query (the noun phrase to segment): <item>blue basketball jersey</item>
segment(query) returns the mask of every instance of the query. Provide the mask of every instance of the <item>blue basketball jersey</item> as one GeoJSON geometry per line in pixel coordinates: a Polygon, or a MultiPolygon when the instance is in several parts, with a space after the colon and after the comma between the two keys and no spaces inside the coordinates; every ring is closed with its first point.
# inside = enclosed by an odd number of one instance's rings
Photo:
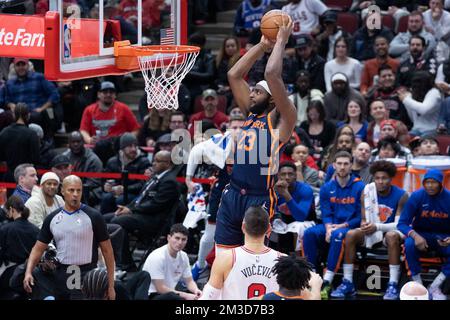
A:
{"type": "Polygon", "coordinates": [[[390,223],[394,222],[397,210],[398,204],[401,198],[405,194],[405,190],[399,188],[399,187],[392,185],[390,193],[386,196],[382,196],[377,193],[379,211],[380,223],[390,223]]]}
{"type": "Polygon", "coordinates": [[[279,158],[280,151],[283,145],[277,139],[273,138],[273,126],[267,114],[258,115],[251,113],[247,118],[237,139],[234,152],[234,163],[231,178],[231,182],[241,188],[262,193],[263,194],[273,187],[274,177],[278,170],[279,158]]]}
{"type": "Polygon", "coordinates": [[[243,4],[242,16],[244,20],[244,28],[249,29],[254,29],[259,27],[260,26],[260,22],[264,14],[266,9],[270,4],[271,0],[262,0],[260,5],[256,7],[253,7],[250,2],[251,1],[244,1],[243,4]]]}

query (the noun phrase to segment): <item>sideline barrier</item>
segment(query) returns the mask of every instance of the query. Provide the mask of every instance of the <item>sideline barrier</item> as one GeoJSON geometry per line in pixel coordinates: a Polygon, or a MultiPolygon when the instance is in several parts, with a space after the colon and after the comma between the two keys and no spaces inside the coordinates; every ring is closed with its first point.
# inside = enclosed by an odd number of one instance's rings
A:
{"type": "MultiPolygon", "coordinates": [[[[423,177],[427,170],[428,169],[420,169],[410,168],[408,171],[410,178],[410,188],[414,191],[420,189],[422,186],[422,181],[423,177]]],[[[450,189],[450,170],[441,170],[443,173],[444,177],[443,184],[445,188],[450,189]]]]}
{"type": "MultiPolygon", "coordinates": [[[[110,179],[114,179],[123,180],[125,173],[129,179],[126,180],[147,180],[150,178],[143,174],[131,174],[126,171],[121,172],[123,173],[114,173],[102,172],[104,173],[96,172],[71,172],[72,175],[75,175],[81,178],[93,178],[110,179]]],[[[192,181],[197,183],[209,185],[215,181],[215,179],[201,178],[193,178],[192,181]]],[[[16,188],[16,183],[6,182],[0,181],[0,195],[2,188],[11,189],[16,188]]],[[[38,175],[42,175],[51,170],[43,169],[38,169],[37,171],[38,175]]],[[[181,183],[185,183],[186,177],[177,177],[176,180],[181,183]]],[[[6,167],[2,166],[4,167],[0,167],[0,173],[6,172],[6,167]]]]}
{"type": "Polygon", "coordinates": [[[402,159],[394,158],[389,158],[385,160],[392,162],[393,163],[394,163],[397,169],[397,173],[396,174],[392,180],[392,184],[402,189],[405,189],[405,178],[407,173],[406,160],[402,159]]]}
{"type": "Polygon", "coordinates": [[[402,189],[404,189],[405,183],[405,179],[407,175],[407,171],[408,171],[406,167],[399,167],[397,168],[397,172],[396,174],[392,180],[392,184],[402,189]]]}
{"type": "Polygon", "coordinates": [[[410,193],[422,188],[422,179],[427,170],[432,169],[437,169],[441,171],[444,177],[443,184],[445,188],[450,189],[450,156],[428,156],[426,157],[420,157],[412,159],[409,167],[406,167],[406,160],[402,159],[385,159],[394,163],[397,168],[397,172],[395,176],[392,180],[392,184],[405,190],[410,193]]]}
{"type": "Polygon", "coordinates": [[[414,191],[420,189],[422,186],[422,180],[424,175],[428,169],[438,169],[443,173],[444,177],[443,184],[445,188],[450,189],[450,156],[429,156],[427,157],[419,157],[411,160],[411,165],[408,170],[409,176],[409,191],[414,191]]]}

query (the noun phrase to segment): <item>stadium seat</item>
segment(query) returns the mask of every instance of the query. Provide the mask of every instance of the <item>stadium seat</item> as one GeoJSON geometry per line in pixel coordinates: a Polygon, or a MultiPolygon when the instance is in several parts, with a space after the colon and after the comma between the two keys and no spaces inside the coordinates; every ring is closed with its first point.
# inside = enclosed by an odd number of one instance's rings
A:
{"type": "Polygon", "coordinates": [[[388,28],[392,31],[396,30],[395,29],[395,22],[394,18],[390,15],[383,15],[382,18],[382,25],[388,28]]]}
{"type": "Polygon", "coordinates": [[[408,20],[409,16],[407,15],[408,16],[403,16],[400,18],[398,23],[397,28],[395,31],[395,33],[406,32],[407,30],[408,24],[408,20]]]}
{"type": "Polygon", "coordinates": [[[438,140],[439,144],[439,151],[441,155],[447,155],[448,153],[448,149],[450,145],[450,135],[437,135],[436,138],[438,140]]]}
{"type": "Polygon", "coordinates": [[[351,34],[354,34],[357,29],[358,31],[359,25],[359,17],[357,14],[346,12],[339,12],[338,15],[337,21],[337,25],[342,27],[345,31],[351,34]]]}
{"type": "Polygon", "coordinates": [[[351,0],[324,0],[325,5],[330,9],[344,12],[349,10],[351,6],[353,1],[351,0]]]}

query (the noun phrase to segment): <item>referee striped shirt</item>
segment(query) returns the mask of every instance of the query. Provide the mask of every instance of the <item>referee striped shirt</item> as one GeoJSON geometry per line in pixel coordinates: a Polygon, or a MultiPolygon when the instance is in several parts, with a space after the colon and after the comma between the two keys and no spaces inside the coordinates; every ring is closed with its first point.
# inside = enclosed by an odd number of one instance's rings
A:
{"type": "Polygon", "coordinates": [[[96,264],[98,259],[98,243],[109,239],[106,224],[102,216],[97,210],[82,204],[78,210],[71,212],[61,209],[56,210],[46,217],[37,240],[47,244],[54,240],[57,251],[57,258],[61,264],[68,265],[75,265],[96,264]]]}

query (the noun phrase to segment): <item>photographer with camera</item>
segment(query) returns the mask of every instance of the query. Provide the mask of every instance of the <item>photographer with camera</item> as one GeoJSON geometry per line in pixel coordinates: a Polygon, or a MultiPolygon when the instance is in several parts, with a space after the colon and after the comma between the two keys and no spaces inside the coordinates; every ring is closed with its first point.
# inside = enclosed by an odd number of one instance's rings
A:
{"type": "Polygon", "coordinates": [[[49,243],[53,240],[57,249],[56,258],[56,267],[48,279],[53,285],[51,295],[57,299],[82,299],[80,287],[81,280],[84,274],[97,267],[99,245],[107,268],[109,282],[108,297],[111,301],[115,299],[114,282],[114,256],[106,224],[101,215],[98,211],[81,203],[82,191],[82,183],[79,177],[71,175],[63,179],[62,192],[65,202],[64,207],[53,212],[45,218],[37,240],[29,257],[23,282],[23,287],[27,293],[32,294],[32,298],[43,299],[40,295],[36,296],[36,291],[40,291],[38,286],[47,285],[46,280],[42,281],[43,271],[39,268],[35,269],[42,255],[47,248],[49,243]]]}
{"type": "MultiPolygon", "coordinates": [[[[24,263],[28,256],[37,238],[39,232],[38,228],[28,221],[30,213],[29,209],[25,207],[21,198],[17,196],[11,196],[7,201],[5,205],[6,216],[9,222],[1,226],[0,231],[0,292],[8,294],[9,288],[9,281],[18,265],[24,263]]],[[[5,296],[1,295],[2,299],[5,296]]]]}

